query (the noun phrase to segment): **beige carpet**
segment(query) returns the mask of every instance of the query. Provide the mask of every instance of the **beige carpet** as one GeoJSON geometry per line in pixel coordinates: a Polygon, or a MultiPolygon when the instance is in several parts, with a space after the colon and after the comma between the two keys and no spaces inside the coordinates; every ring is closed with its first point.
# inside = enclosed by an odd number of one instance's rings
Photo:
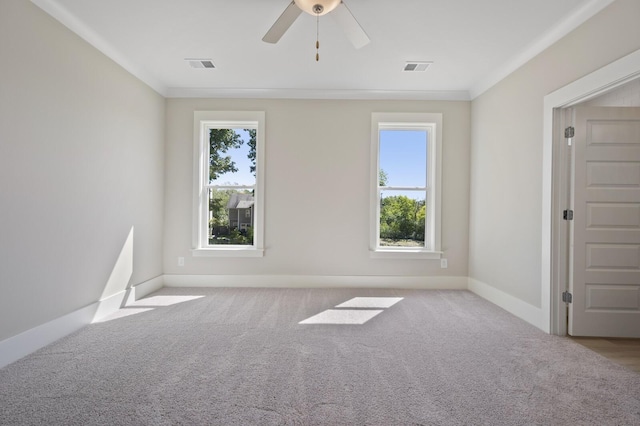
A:
{"type": "Polygon", "coordinates": [[[568,339],[545,334],[467,291],[255,289],[164,289],[104,321],[92,325],[0,370],[0,425],[242,425],[265,424],[448,425],[640,425],[640,376],[603,358],[568,339]]]}

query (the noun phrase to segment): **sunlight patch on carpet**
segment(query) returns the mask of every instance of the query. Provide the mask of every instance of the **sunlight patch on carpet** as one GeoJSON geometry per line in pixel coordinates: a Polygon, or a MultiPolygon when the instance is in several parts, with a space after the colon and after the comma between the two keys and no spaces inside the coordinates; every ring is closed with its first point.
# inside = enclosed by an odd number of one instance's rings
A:
{"type": "Polygon", "coordinates": [[[334,307],[337,309],[329,309],[298,323],[300,324],[329,324],[362,325],[388,308],[403,300],[403,297],[355,297],[334,307]]]}
{"type": "Polygon", "coordinates": [[[348,325],[362,325],[377,315],[383,312],[383,310],[367,310],[329,309],[300,322],[298,324],[325,324],[348,325]]]}
{"type": "Polygon", "coordinates": [[[178,304],[198,299],[205,297],[201,295],[195,296],[187,296],[171,295],[169,296],[154,296],[137,300],[138,301],[133,302],[113,313],[93,322],[95,323],[106,322],[134,315],[154,310],[154,309],[178,304]]]}
{"type": "Polygon", "coordinates": [[[94,321],[93,323],[99,323],[106,322],[126,317],[142,313],[153,310],[155,308],[124,308],[115,312],[100,319],[94,321]]]}
{"type": "Polygon", "coordinates": [[[389,308],[403,299],[403,297],[356,297],[336,306],[336,308],[389,308]]]}
{"type": "Polygon", "coordinates": [[[131,304],[131,306],[169,306],[181,303],[198,299],[205,297],[203,296],[184,296],[172,295],[170,296],[154,296],[138,300],[131,304]]]}

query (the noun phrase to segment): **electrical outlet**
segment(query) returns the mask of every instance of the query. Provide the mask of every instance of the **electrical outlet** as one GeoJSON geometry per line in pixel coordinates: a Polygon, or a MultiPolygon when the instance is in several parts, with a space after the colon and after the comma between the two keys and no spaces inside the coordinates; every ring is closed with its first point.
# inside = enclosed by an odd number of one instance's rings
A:
{"type": "Polygon", "coordinates": [[[184,266],[184,257],[178,257],[178,266],[184,266]]]}
{"type": "Polygon", "coordinates": [[[441,268],[445,269],[448,268],[448,262],[446,258],[442,258],[444,259],[441,259],[441,268]]]}

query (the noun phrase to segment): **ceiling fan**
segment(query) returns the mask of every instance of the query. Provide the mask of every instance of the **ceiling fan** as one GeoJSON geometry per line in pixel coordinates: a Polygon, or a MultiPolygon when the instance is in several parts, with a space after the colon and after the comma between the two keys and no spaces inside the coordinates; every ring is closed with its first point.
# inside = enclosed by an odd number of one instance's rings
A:
{"type": "Polygon", "coordinates": [[[359,24],[344,2],[340,0],[293,0],[284,11],[265,35],[262,40],[269,43],[277,43],[284,34],[303,11],[313,16],[318,17],[330,13],[331,15],[342,29],[355,48],[361,48],[371,41],[363,29],[359,24]]]}

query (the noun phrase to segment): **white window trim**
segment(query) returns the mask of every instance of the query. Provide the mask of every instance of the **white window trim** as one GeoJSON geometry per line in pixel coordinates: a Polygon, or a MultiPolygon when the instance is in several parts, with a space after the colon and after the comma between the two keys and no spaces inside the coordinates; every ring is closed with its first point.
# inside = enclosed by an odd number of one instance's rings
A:
{"type": "Polygon", "coordinates": [[[372,113],[371,129],[370,192],[370,243],[369,250],[371,258],[408,259],[440,259],[443,253],[441,249],[441,218],[442,184],[442,114],[438,113],[372,113]],[[429,241],[429,248],[379,247],[379,223],[380,205],[378,197],[379,183],[379,129],[393,129],[394,127],[401,129],[415,128],[428,130],[430,137],[428,147],[428,176],[426,200],[428,207],[432,208],[432,215],[427,214],[427,221],[425,231],[425,243],[429,241]]]}
{"type": "Polygon", "coordinates": [[[265,113],[261,111],[194,111],[194,169],[193,186],[194,190],[193,203],[192,256],[197,257],[262,257],[264,253],[264,180],[265,134],[265,113]],[[254,244],[250,246],[231,245],[222,247],[212,247],[207,245],[203,239],[208,230],[208,223],[205,222],[208,216],[208,198],[205,186],[208,182],[209,160],[205,155],[205,148],[209,143],[209,136],[206,130],[212,127],[245,129],[254,127],[257,131],[256,138],[256,178],[254,202],[254,244]]]}

